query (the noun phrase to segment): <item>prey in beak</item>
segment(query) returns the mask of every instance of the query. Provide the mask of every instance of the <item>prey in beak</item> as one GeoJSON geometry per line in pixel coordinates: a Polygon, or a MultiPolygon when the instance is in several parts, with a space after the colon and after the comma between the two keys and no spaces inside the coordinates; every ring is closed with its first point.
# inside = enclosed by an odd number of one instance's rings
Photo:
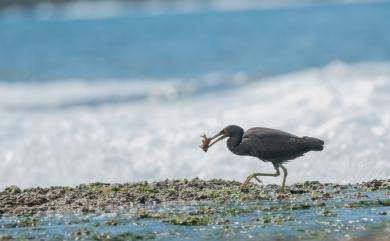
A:
{"type": "Polygon", "coordinates": [[[219,141],[227,137],[224,132],[225,131],[222,131],[220,132],[214,136],[210,138],[207,138],[207,136],[205,134],[200,137],[204,138],[202,140],[202,145],[198,146],[205,152],[207,152],[208,148],[210,147],[219,141]]]}

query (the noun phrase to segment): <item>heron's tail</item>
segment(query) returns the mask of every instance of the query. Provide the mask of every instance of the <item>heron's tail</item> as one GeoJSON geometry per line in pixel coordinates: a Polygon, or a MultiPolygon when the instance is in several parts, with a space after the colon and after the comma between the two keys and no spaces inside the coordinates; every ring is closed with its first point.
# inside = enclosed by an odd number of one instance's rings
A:
{"type": "Polygon", "coordinates": [[[315,151],[322,151],[324,148],[324,142],[323,140],[311,137],[304,136],[303,138],[302,136],[302,140],[305,146],[309,149],[315,151]]]}

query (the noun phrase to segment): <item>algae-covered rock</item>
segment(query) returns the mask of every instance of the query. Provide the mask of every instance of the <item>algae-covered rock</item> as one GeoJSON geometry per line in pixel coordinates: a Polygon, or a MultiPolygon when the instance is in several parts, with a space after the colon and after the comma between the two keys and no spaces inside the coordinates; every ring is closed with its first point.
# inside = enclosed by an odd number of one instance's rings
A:
{"type": "Polygon", "coordinates": [[[194,215],[212,215],[229,216],[227,215],[233,216],[249,212],[249,210],[242,209],[242,208],[233,207],[229,207],[221,206],[223,207],[218,207],[204,206],[206,207],[201,207],[189,213],[189,214],[194,215]]]}
{"type": "Polygon", "coordinates": [[[337,216],[337,213],[333,211],[329,210],[321,210],[323,211],[319,212],[319,215],[327,217],[330,217],[337,216]]]}
{"type": "Polygon", "coordinates": [[[71,237],[75,240],[86,240],[107,241],[117,241],[138,240],[148,240],[155,239],[156,237],[155,233],[151,233],[135,234],[131,232],[114,233],[108,232],[98,232],[93,230],[85,229],[80,229],[70,234],[71,237]]]}
{"type": "Polygon", "coordinates": [[[384,180],[377,180],[376,179],[366,182],[364,182],[360,184],[358,184],[360,187],[370,191],[385,190],[390,190],[390,179],[384,180]]]}
{"type": "MultiPolygon", "coordinates": [[[[271,201],[284,201],[301,199],[303,201],[331,200],[337,194],[338,199],[347,199],[342,194],[349,194],[352,190],[357,193],[349,198],[369,199],[363,192],[367,190],[388,190],[390,180],[375,180],[355,185],[323,184],[316,181],[307,181],[286,187],[287,193],[279,194],[280,186],[273,184],[262,186],[250,183],[245,192],[240,189],[241,182],[218,179],[206,180],[195,178],[191,180],[167,180],[156,182],[143,182],[116,184],[100,183],[81,184],[75,187],[68,187],[30,188],[22,190],[15,186],[10,186],[0,193],[0,216],[17,216],[44,215],[48,213],[90,213],[113,212],[117,210],[129,210],[137,206],[158,204],[164,202],[191,202],[195,201],[204,202],[208,201],[221,203],[228,202],[271,201]]],[[[355,207],[371,205],[389,206],[389,200],[383,200],[372,203],[354,203],[346,204],[345,207],[355,207]]],[[[293,210],[308,209],[315,206],[303,204],[296,204],[283,207],[287,210],[293,210]]]]}
{"type": "Polygon", "coordinates": [[[21,193],[21,189],[18,187],[14,185],[12,185],[4,189],[4,192],[7,193],[12,194],[16,194],[21,193]]]}
{"type": "Polygon", "coordinates": [[[173,215],[164,221],[175,225],[206,225],[211,224],[213,220],[207,215],[173,215]]]}
{"type": "Polygon", "coordinates": [[[20,219],[15,222],[11,223],[4,224],[3,223],[2,228],[9,228],[26,227],[33,227],[38,225],[39,223],[38,219],[32,218],[23,218],[25,219],[20,219]]]}
{"type": "Polygon", "coordinates": [[[293,204],[289,207],[291,207],[291,210],[297,210],[310,209],[311,205],[304,203],[306,204],[293,204]]]}
{"type": "Polygon", "coordinates": [[[324,207],[327,205],[324,203],[295,203],[291,204],[285,204],[268,206],[260,207],[260,210],[263,211],[292,211],[303,210],[313,208],[324,207]]]}
{"type": "Polygon", "coordinates": [[[366,207],[383,206],[390,206],[390,200],[362,200],[355,202],[347,203],[343,206],[350,208],[359,208],[366,207]]]}
{"type": "Polygon", "coordinates": [[[257,221],[264,224],[271,223],[275,223],[279,224],[288,221],[294,221],[295,219],[289,216],[279,215],[276,215],[272,216],[263,216],[255,219],[254,221],[257,221]]]}

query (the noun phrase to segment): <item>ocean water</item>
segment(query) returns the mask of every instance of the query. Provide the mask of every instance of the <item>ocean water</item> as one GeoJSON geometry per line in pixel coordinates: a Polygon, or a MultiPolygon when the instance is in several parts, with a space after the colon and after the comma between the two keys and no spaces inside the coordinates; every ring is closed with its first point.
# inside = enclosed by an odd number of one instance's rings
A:
{"type": "MultiPolygon", "coordinates": [[[[346,183],[390,176],[390,108],[390,4],[386,2],[379,3],[315,5],[253,10],[219,11],[207,10],[193,13],[141,14],[124,14],[83,19],[29,14],[4,13],[0,18],[0,189],[13,184],[23,187],[59,185],[75,185],[87,182],[119,182],[181,178],[220,178],[240,180],[252,172],[272,171],[272,165],[253,158],[235,156],[221,143],[204,154],[198,147],[201,134],[213,135],[228,124],[237,124],[246,129],[257,125],[281,129],[301,136],[306,135],[322,138],[326,143],[324,151],[310,153],[287,164],[289,172],[287,183],[308,180],[346,183]]],[[[280,178],[265,178],[265,183],[280,183],[280,178]]]]}
{"type": "MultiPolygon", "coordinates": [[[[338,194],[336,200],[305,202],[301,200],[287,201],[265,201],[234,203],[216,204],[195,203],[191,205],[165,204],[147,208],[147,212],[160,218],[142,217],[137,217],[136,212],[142,212],[143,208],[129,210],[117,213],[65,215],[52,215],[29,218],[17,217],[0,218],[0,235],[6,240],[23,240],[27,239],[50,240],[188,240],[260,240],[268,241],[301,240],[311,241],[343,240],[374,240],[374,236],[381,240],[388,240],[390,227],[388,207],[378,206],[365,206],[353,208],[347,208],[348,203],[360,204],[353,198],[344,201],[338,194]],[[197,217],[201,224],[194,225],[176,222],[177,218],[185,220],[186,217],[197,217]]],[[[369,198],[383,198],[384,192],[368,192],[369,198]]]]}

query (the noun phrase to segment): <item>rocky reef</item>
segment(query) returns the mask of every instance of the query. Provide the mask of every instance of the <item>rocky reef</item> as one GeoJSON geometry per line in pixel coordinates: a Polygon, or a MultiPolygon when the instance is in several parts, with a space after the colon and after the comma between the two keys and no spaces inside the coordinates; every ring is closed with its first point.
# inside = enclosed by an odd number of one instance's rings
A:
{"type": "MultiPolygon", "coordinates": [[[[377,205],[390,206],[389,196],[390,192],[387,192],[386,197],[376,200],[365,200],[365,191],[390,191],[390,180],[376,180],[355,184],[344,185],[328,183],[321,183],[317,181],[309,181],[288,186],[284,194],[279,193],[280,186],[274,184],[263,186],[252,184],[244,191],[240,190],[240,182],[216,179],[210,180],[203,180],[196,178],[191,180],[168,180],[156,182],[142,182],[118,184],[95,183],[85,184],[74,187],[27,188],[23,190],[15,186],[6,187],[0,194],[0,216],[24,216],[73,213],[101,213],[118,212],[122,210],[129,210],[135,207],[171,202],[184,204],[196,201],[211,201],[215,203],[266,200],[278,200],[304,198],[311,201],[332,199],[336,197],[340,198],[339,194],[346,193],[342,198],[349,199],[363,199],[363,201],[347,203],[352,208],[367,205],[377,205]]],[[[300,209],[311,207],[303,205],[292,205],[278,208],[300,209]]],[[[196,222],[193,220],[177,220],[171,222],[196,222]]],[[[333,215],[329,212],[322,215],[333,215]]],[[[201,222],[205,220],[196,220],[201,222]]]]}

